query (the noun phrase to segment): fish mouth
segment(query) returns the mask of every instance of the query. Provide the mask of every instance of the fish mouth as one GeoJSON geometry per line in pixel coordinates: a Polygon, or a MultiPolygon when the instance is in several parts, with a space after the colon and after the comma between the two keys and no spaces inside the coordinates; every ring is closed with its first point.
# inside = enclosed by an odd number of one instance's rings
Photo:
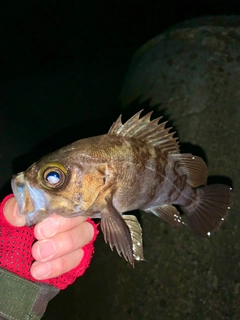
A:
{"type": "Polygon", "coordinates": [[[49,201],[46,194],[41,190],[33,187],[25,180],[24,176],[24,172],[20,172],[20,173],[14,176],[11,181],[11,185],[13,192],[18,204],[20,209],[20,213],[25,216],[27,225],[30,226],[35,224],[41,221],[50,215],[50,210],[46,210],[49,206],[49,201]]]}

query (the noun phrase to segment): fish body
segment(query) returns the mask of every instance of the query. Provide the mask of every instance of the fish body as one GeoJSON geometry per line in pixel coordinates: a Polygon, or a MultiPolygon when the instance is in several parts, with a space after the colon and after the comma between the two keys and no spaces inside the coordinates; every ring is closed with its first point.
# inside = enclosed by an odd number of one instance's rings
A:
{"type": "Polygon", "coordinates": [[[107,134],[79,140],[44,157],[30,167],[26,171],[15,176],[12,180],[12,188],[20,207],[20,213],[25,214],[29,225],[39,222],[54,212],[65,217],[83,215],[95,218],[101,218],[101,227],[106,241],[112,249],[114,245],[119,253],[134,266],[134,259],[143,261],[142,242],[142,231],[136,217],[122,214],[128,211],[139,209],[157,215],[172,225],[177,226],[184,224],[180,215],[175,205],[179,205],[186,215],[189,225],[198,235],[203,236],[209,235],[215,231],[223,221],[228,213],[232,202],[232,192],[230,187],[225,185],[214,185],[206,186],[207,178],[207,168],[205,163],[202,159],[191,154],[180,154],[177,139],[173,137],[174,133],[169,133],[170,128],[165,128],[165,123],[158,124],[160,118],[150,121],[151,112],[140,118],[141,110],[123,125],[120,117],[114,123],[107,134]]]}

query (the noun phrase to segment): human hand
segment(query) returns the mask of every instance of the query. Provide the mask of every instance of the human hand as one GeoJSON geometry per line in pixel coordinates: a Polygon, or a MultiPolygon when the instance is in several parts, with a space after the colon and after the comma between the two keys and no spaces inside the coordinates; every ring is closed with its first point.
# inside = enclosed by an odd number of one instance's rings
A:
{"type": "MultiPolygon", "coordinates": [[[[32,265],[30,271],[33,278],[40,280],[54,278],[71,270],[80,264],[84,254],[82,247],[86,245],[95,237],[97,233],[96,229],[91,223],[87,222],[85,217],[66,218],[53,214],[48,218],[37,224],[34,228],[34,235],[38,241],[35,242],[32,247],[32,255],[36,261],[32,265]]],[[[19,208],[15,198],[14,197],[7,200],[3,209],[3,212],[6,219],[10,224],[16,227],[24,226],[26,223],[25,217],[19,213],[19,208]]]]}

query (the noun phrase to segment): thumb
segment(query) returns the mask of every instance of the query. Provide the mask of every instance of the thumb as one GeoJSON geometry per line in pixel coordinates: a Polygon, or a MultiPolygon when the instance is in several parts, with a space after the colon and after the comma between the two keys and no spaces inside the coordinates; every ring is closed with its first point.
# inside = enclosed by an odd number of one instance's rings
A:
{"type": "Polygon", "coordinates": [[[3,209],[3,212],[6,219],[10,224],[16,227],[21,227],[25,225],[26,223],[25,217],[19,213],[19,207],[15,198],[15,197],[12,198],[10,198],[6,203],[3,209]]]}

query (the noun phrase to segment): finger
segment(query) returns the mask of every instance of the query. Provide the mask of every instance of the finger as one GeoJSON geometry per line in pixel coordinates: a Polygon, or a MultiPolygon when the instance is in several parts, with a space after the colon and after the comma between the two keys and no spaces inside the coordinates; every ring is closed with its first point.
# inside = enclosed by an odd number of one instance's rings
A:
{"type": "Polygon", "coordinates": [[[54,214],[52,214],[52,215],[36,225],[34,229],[34,234],[36,238],[36,239],[41,240],[46,239],[52,237],[57,234],[62,232],[67,231],[77,226],[83,222],[87,219],[87,217],[77,216],[79,217],[68,218],[62,217],[58,215],[54,214]]]}
{"type": "Polygon", "coordinates": [[[19,209],[19,207],[15,198],[15,197],[11,198],[6,202],[6,203],[3,209],[3,212],[6,219],[10,224],[16,227],[21,227],[25,225],[26,224],[26,220],[24,216],[20,214],[19,209]]]}
{"type": "Polygon", "coordinates": [[[48,279],[56,277],[71,270],[77,266],[81,261],[83,257],[83,250],[79,249],[64,256],[56,259],[49,262],[39,262],[35,261],[32,265],[30,271],[32,275],[35,279],[40,280],[48,279]]]}
{"type": "Polygon", "coordinates": [[[90,242],[94,234],[94,230],[92,225],[87,222],[83,222],[76,227],[68,231],[57,234],[51,238],[38,241],[33,245],[32,250],[32,254],[35,260],[43,262],[53,260],[59,257],[63,256],[80,248],[81,248],[90,242]]]}

